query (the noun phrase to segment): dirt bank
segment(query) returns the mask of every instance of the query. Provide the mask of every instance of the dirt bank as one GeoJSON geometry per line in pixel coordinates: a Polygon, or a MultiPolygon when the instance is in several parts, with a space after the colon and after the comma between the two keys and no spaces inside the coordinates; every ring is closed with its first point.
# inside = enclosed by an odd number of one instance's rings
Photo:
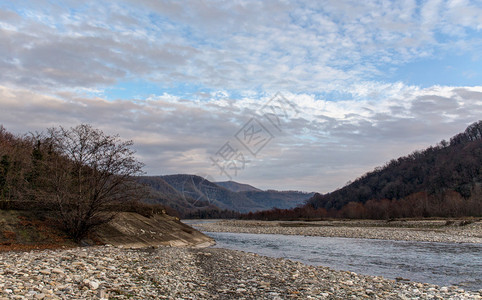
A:
{"type": "MultiPolygon", "coordinates": [[[[136,213],[128,213],[124,212],[118,214],[110,223],[100,226],[82,243],[91,245],[108,244],[127,247],[174,246],[202,247],[211,245],[215,242],[210,238],[196,230],[180,222],[177,218],[164,214],[156,214],[150,217],[146,217],[136,213]]],[[[28,211],[0,210],[0,251],[69,248],[78,246],[61,231],[51,215],[28,211]]]]}

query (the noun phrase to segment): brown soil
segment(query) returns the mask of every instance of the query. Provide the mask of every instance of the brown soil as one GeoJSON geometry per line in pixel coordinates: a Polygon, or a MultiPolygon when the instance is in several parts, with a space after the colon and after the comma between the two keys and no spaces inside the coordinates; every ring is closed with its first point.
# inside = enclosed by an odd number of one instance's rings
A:
{"type": "MultiPolygon", "coordinates": [[[[166,245],[171,246],[184,246],[195,247],[206,246],[214,244],[213,240],[200,232],[180,222],[177,218],[164,214],[156,214],[150,217],[145,217],[136,213],[123,212],[118,214],[114,220],[97,228],[85,241],[80,243],[84,245],[95,245],[110,244],[116,246],[134,247],[138,248],[143,247],[166,245]]],[[[70,248],[79,246],[65,235],[60,229],[55,219],[47,215],[28,211],[0,210],[0,251],[25,251],[45,249],[70,248]]]]}

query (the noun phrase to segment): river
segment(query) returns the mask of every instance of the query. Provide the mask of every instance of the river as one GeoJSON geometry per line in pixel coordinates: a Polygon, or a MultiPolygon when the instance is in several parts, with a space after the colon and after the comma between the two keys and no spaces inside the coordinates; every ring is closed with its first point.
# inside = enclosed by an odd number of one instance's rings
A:
{"type": "Polygon", "coordinates": [[[232,233],[204,232],[216,240],[216,247],[251,252],[272,257],[280,257],[295,260],[312,265],[321,265],[337,270],[346,270],[361,274],[380,276],[393,279],[400,277],[418,282],[430,283],[442,286],[456,285],[468,290],[476,291],[482,289],[482,244],[463,244],[403,241],[324,237],[314,237],[287,235],[232,233]]]}

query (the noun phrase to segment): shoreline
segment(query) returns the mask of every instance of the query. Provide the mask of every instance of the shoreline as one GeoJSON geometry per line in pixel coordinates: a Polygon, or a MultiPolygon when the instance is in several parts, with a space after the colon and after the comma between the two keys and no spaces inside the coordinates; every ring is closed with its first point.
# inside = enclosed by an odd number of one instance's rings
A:
{"type": "Polygon", "coordinates": [[[219,220],[209,223],[197,223],[194,219],[190,225],[201,231],[208,232],[221,232],[267,234],[272,234],[295,235],[329,237],[356,238],[391,240],[429,242],[454,243],[473,243],[482,244],[482,221],[477,221],[464,225],[460,225],[462,221],[446,225],[447,220],[427,220],[395,221],[391,222],[383,221],[362,220],[342,221],[320,221],[310,222],[288,221],[265,221],[243,220],[219,220]]]}
{"type": "Polygon", "coordinates": [[[0,253],[0,299],[97,299],[101,298],[116,299],[140,298],[145,299],[322,299],[345,299],[349,298],[386,299],[424,299],[428,298],[457,299],[481,299],[482,291],[475,292],[465,291],[457,287],[441,287],[431,284],[391,280],[376,276],[361,275],[345,271],[337,271],[323,266],[311,266],[285,259],[260,256],[256,254],[218,248],[183,248],[167,247],[136,249],[126,249],[109,246],[97,246],[62,250],[48,250],[19,253],[13,252],[0,253]]]}

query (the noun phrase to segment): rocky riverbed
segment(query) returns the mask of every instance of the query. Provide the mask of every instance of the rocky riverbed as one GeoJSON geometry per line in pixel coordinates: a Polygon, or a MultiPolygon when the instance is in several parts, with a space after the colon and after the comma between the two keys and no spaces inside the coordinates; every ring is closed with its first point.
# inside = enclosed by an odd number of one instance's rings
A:
{"type": "Polygon", "coordinates": [[[109,246],[25,252],[10,252],[0,253],[0,299],[149,299],[363,299],[481,299],[481,292],[469,292],[453,287],[440,287],[427,284],[392,280],[311,266],[289,260],[265,257],[250,253],[214,248],[199,249],[166,247],[143,249],[125,249],[109,246]]]}
{"type": "Polygon", "coordinates": [[[468,222],[463,220],[454,221],[440,220],[412,221],[395,221],[391,222],[383,221],[358,220],[350,221],[334,221],[300,222],[262,221],[228,220],[220,220],[220,221],[209,223],[192,223],[196,228],[202,231],[209,232],[224,232],[245,233],[298,235],[313,236],[359,238],[414,241],[469,243],[482,243],[482,221],[477,221],[468,222]]]}

